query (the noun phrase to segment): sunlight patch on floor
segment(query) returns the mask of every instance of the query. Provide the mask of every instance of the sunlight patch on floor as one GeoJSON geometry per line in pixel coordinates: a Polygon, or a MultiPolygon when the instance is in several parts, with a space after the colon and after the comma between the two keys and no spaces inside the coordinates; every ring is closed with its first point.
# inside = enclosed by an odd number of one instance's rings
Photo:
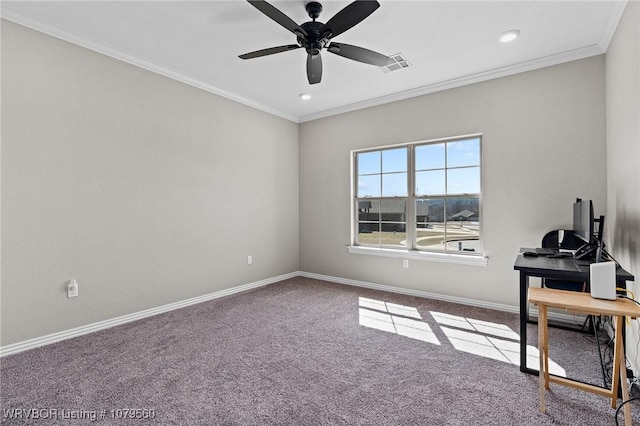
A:
{"type": "MultiPolygon", "coordinates": [[[[432,311],[431,314],[455,349],[487,358],[509,363],[520,366],[520,336],[506,325],[432,311]],[[452,327],[443,326],[443,324],[448,325],[452,327]]],[[[527,345],[527,367],[539,369],[539,352],[537,348],[527,345]]],[[[551,374],[566,377],[566,371],[559,365],[549,358],[549,370],[551,374]]]]}
{"type": "Polygon", "coordinates": [[[449,325],[461,329],[476,331],[480,333],[516,340],[519,340],[519,335],[504,324],[501,324],[473,319],[463,317],[444,313],[431,311],[430,313],[437,322],[442,325],[449,325]]]}
{"type": "MultiPolygon", "coordinates": [[[[430,311],[431,315],[455,350],[520,366],[520,336],[505,324],[496,323],[439,312],[430,311]]],[[[438,345],[441,344],[430,325],[423,319],[417,308],[368,298],[359,297],[359,325],[438,345]]],[[[527,366],[534,369],[539,369],[539,350],[535,347],[527,345],[527,366]]],[[[566,377],[566,370],[549,358],[549,373],[559,376],[566,377]]]]}
{"type": "Polygon", "coordinates": [[[359,325],[400,335],[429,343],[440,345],[439,341],[428,324],[422,320],[421,316],[415,307],[400,305],[361,297],[359,301],[359,325]]]}

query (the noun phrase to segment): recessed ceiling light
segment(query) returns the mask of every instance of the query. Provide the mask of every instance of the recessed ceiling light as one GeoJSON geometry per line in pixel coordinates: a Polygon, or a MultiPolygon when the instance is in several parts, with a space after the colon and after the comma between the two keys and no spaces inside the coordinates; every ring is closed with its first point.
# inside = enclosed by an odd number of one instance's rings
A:
{"type": "Polygon", "coordinates": [[[310,100],[312,96],[308,93],[302,93],[298,96],[303,100],[310,100]]]}
{"type": "Polygon", "coordinates": [[[500,42],[504,43],[508,43],[514,40],[520,35],[520,31],[518,30],[510,30],[501,34],[499,37],[500,42]]]}

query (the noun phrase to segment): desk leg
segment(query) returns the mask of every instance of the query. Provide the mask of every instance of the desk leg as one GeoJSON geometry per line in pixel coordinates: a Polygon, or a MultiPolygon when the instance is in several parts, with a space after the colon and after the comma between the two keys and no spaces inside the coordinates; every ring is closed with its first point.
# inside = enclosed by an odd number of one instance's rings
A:
{"type": "MultiPolygon", "coordinates": [[[[617,408],[617,402],[618,380],[619,379],[622,392],[622,402],[629,400],[629,393],[627,381],[626,367],[626,363],[623,340],[623,332],[624,316],[617,316],[616,319],[615,342],[614,351],[614,367],[612,389],[612,408],[617,408]]],[[[625,425],[631,425],[632,423],[631,413],[629,404],[627,404],[623,407],[625,419],[625,425]]]]}
{"type": "Polygon", "coordinates": [[[547,340],[548,336],[547,329],[547,309],[545,305],[538,305],[538,335],[539,357],[539,381],[540,403],[540,411],[545,413],[545,390],[549,388],[548,379],[548,372],[547,368],[548,364],[547,355],[547,340]]]}
{"type": "Polygon", "coordinates": [[[543,341],[544,345],[544,369],[545,389],[548,390],[550,389],[549,384],[549,342],[548,314],[548,310],[545,304],[543,311],[543,316],[542,320],[544,325],[542,326],[544,335],[543,341]]]}
{"type": "Polygon", "coordinates": [[[527,347],[527,333],[528,311],[528,277],[524,271],[520,271],[520,312],[520,372],[528,372],[527,365],[527,355],[526,351],[527,347]]]}
{"type": "MultiPolygon", "coordinates": [[[[619,316],[615,316],[614,350],[614,360],[612,376],[612,396],[611,400],[612,408],[616,408],[617,404],[617,393],[620,382],[621,374],[622,376],[621,370],[626,368],[623,357],[622,365],[620,360],[621,350],[621,325],[624,317],[619,316]]],[[[626,376],[626,369],[625,374],[626,376]]]]}

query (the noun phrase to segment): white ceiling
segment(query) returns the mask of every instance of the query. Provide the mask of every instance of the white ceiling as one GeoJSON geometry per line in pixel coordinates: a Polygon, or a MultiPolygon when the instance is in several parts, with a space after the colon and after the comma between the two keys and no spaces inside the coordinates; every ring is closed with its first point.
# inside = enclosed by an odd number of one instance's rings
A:
{"type": "MultiPolygon", "coordinates": [[[[347,111],[604,53],[627,1],[418,1],[380,0],[381,7],[355,27],[336,37],[334,41],[357,45],[388,55],[401,52],[411,64],[409,68],[387,73],[376,67],[322,52],[324,70],[321,84],[309,85],[306,76],[306,53],[303,49],[242,61],[237,55],[268,47],[296,43],[293,35],[243,0],[228,1],[123,1],[105,2],[89,1],[1,2],[2,17],[15,22],[297,122],[305,121],[347,111]],[[520,29],[521,37],[509,44],[500,43],[497,36],[509,29],[520,29]],[[312,100],[303,101],[297,96],[304,92],[312,94],[312,100]]],[[[299,24],[310,20],[304,8],[305,0],[270,2],[299,24]]],[[[325,22],[350,2],[346,1],[324,1],[319,21],[325,22]]]]}

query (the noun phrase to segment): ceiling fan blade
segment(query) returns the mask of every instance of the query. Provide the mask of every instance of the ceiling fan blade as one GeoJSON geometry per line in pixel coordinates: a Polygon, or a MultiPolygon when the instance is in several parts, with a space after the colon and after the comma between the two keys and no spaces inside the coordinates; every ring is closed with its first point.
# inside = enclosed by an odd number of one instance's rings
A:
{"type": "Polygon", "coordinates": [[[307,36],[307,32],[297,24],[290,18],[278,9],[269,3],[263,0],[249,0],[247,1],[264,14],[283,27],[297,35],[300,34],[307,36]]]}
{"type": "Polygon", "coordinates": [[[377,1],[359,0],[351,3],[344,8],[335,15],[325,24],[321,33],[322,34],[328,31],[331,33],[330,37],[334,37],[348,30],[363,20],[376,10],[380,5],[377,1]]]}
{"type": "Polygon", "coordinates": [[[260,50],[239,55],[239,58],[244,59],[248,59],[260,57],[278,53],[297,49],[302,47],[298,45],[292,44],[291,45],[287,45],[268,48],[260,50]]]}
{"type": "Polygon", "coordinates": [[[327,49],[327,51],[346,58],[365,63],[381,67],[387,65],[390,60],[390,58],[384,55],[374,51],[360,47],[343,43],[331,43],[327,49]]]}
{"type": "Polygon", "coordinates": [[[315,55],[308,54],[307,59],[307,75],[309,84],[316,84],[321,81],[322,73],[322,60],[319,53],[315,55]]]}

